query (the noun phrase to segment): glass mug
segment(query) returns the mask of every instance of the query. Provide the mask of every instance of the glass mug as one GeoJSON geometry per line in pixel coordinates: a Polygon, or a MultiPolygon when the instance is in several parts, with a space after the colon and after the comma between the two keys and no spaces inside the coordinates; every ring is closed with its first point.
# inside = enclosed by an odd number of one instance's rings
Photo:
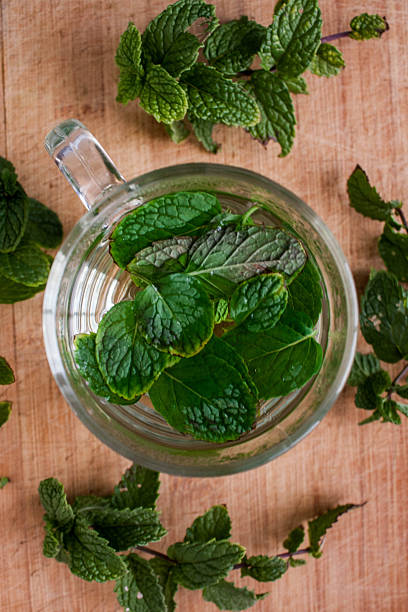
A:
{"type": "Polygon", "coordinates": [[[347,379],[354,357],[358,325],[358,309],[355,288],[348,264],[336,240],[321,219],[300,199],[278,184],[258,174],[239,168],[217,164],[197,163],[173,166],[153,171],[127,182],[97,141],[79,121],[69,120],[57,126],[46,138],[46,149],[75,190],[88,210],[71,231],[55,258],[44,295],[43,324],[45,344],[50,368],[61,391],[75,413],[92,433],[117,452],[135,462],[159,471],[185,476],[215,476],[235,473],[262,465],[288,450],[314,429],[338,397],[347,379]],[[224,208],[243,213],[256,203],[261,207],[252,218],[257,222],[287,227],[302,240],[319,268],[324,295],[323,310],[318,325],[317,338],[323,346],[324,356],[321,371],[306,386],[284,397],[261,403],[254,428],[237,440],[219,444],[199,441],[173,430],[154,409],[147,394],[131,407],[112,404],[92,392],[77,370],[73,354],[75,334],[95,331],[103,314],[117,302],[134,296],[136,290],[127,273],[117,267],[108,253],[109,236],[116,224],[130,211],[154,198],[182,190],[210,191],[216,194],[224,208]]]}

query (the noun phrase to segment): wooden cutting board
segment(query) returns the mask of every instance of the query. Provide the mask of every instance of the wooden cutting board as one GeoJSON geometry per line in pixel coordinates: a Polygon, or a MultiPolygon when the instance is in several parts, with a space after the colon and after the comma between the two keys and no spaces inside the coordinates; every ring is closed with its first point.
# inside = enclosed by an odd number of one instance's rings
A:
{"type": "MultiPolygon", "coordinates": [[[[113,58],[119,37],[131,19],[142,29],[166,4],[165,0],[2,0],[0,18],[2,32],[0,153],[12,160],[28,193],[58,211],[67,233],[83,213],[82,205],[43,150],[44,135],[60,120],[77,116],[101,141],[127,178],[165,165],[195,161],[212,161],[246,167],[279,181],[309,203],[334,232],[351,264],[360,292],[372,266],[381,266],[375,246],[380,224],[358,216],[347,207],[346,180],[357,162],[362,165],[386,198],[402,199],[408,195],[408,99],[407,82],[408,6],[406,1],[321,0],[325,35],[346,29],[350,18],[364,10],[386,14],[391,28],[382,41],[357,42],[347,39],[339,43],[348,67],[335,79],[307,77],[311,96],[297,96],[298,135],[293,151],[286,159],[278,159],[278,147],[272,144],[265,150],[239,129],[220,129],[216,135],[223,145],[216,159],[190,140],[178,147],[169,141],[162,128],[134,104],[122,108],[114,101],[117,72],[113,58]]],[[[248,473],[217,479],[188,479],[162,475],[160,510],[169,534],[158,547],[164,548],[182,536],[194,517],[216,503],[227,503],[233,522],[233,539],[247,547],[250,554],[280,552],[282,539],[301,521],[340,502],[368,502],[365,507],[344,518],[328,535],[323,558],[291,571],[277,583],[256,586],[258,593],[269,589],[271,596],[256,606],[259,612],[278,610],[340,612],[408,611],[408,421],[399,426],[374,424],[360,429],[357,424],[363,415],[353,406],[353,391],[347,388],[321,425],[298,446],[270,464],[248,473]]],[[[0,306],[0,353],[9,359],[16,372],[17,384],[1,390],[0,398],[13,400],[13,415],[0,433],[0,474],[7,474],[12,482],[0,491],[1,559],[0,611],[86,612],[120,610],[111,585],[88,584],[71,575],[66,567],[42,556],[42,512],[36,491],[40,480],[53,475],[61,480],[70,494],[108,493],[128,463],[94,438],[71,412],[51,376],[42,343],[41,318],[42,294],[27,302],[0,306]]],[[[231,19],[246,14],[266,25],[271,21],[273,3],[268,0],[214,0],[220,19],[231,19]]],[[[216,609],[203,601],[199,592],[179,592],[179,611],[204,612],[216,609]]]]}

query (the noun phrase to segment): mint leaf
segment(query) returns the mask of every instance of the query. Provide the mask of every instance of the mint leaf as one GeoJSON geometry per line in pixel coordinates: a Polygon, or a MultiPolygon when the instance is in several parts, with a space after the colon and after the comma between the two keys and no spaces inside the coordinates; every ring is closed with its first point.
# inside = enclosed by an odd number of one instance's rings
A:
{"type": "Polygon", "coordinates": [[[302,245],[298,240],[283,230],[276,228],[267,228],[259,226],[247,226],[237,231],[233,226],[228,226],[211,230],[195,241],[190,250],[190,261],[186,270],[190,275],[199,277],[208,292],[216,297],[224,297],[232,294],[239,283],[261,273],[272,272],[280,272],[289,277],[295,274],[304,264],[306,260],[306,255],[302,245]]]}
{"type": "Polygon", "coordinates": [[[255,418],[256,399],[247,383],[243,380],[241,372],[230,360],[230,354],[223,341],[213,336],[201,352],[193,357],[183,360],[171,368],[166,369],[150,390],[150,397],[156,410],[161,413],[170,425],[183,433],[190,433],[194,438],[216,442],[221,442],[237,438],[251,428],[255,418]]]}
{"type": "Polygon", "coordinates": [[[76,517],[73,528],[64,537],[64,545],[68,553],[68,562],[71,572],[84,580],[102,582],[118,578],[124,574],[126,570],[126,566],[123,561],[108,544],[106,540],[100,537],[93,529],[89,528],[88,523],[81,517],[76,517]]]}
{"type": "Polygon", "coordinates": [[[192,543],[184,543],[178,542],[169,547],[167,553],[170,558],[177,562],[177,566],[173,570],[174,579],[184,587],[192,590],[199,589],[209,585],[215,584],[228,575],[233,566],[241,561],[245,553],[245,549],[241,546],[224,540],[216,541],[205,542],[207,543],[198,542],[192,543]]]}
{"type": "Polygon", "coordinates": [[[194,235],[200,233],[201,229],[207,225],[216,214],[221,213],[221,207],[216,197],[210,194],[202,192],[178,192],[178,193],[162,196],[151,201],[139,207],[134,211],[124,217],[112,233],[111,239],[110,252],[115,261],[120,267],[125,268],[137,252],[148,246],[155,241],[180,236],[194,235]]]}
{"type": "Polygon", "coordinates": [[[236,349],[246,363],[250,374],[259,392],[260,397],[266,399],[283,396],[304,385],[313,376],[318,373],[322,362],[322,347],[312,338],[315,334],[310,319],[301,313],[295,313],[287,312],[273,328],[262,332],[255,333],[239,328],[234,329],[224,334],[223,339],[236,349]]]}
{"type": "Polygon", "coordinates": [[[317,558],[321,556],[322,552],[320,548],[320,543],[322,538],[326,533],[338,519],[342,515],[360,506],[358,505],[348,503],[350,504],[340,505],[333,509],[329,510],[315,519],[308,522],[309,546],[311,555],[317,558]]]}
{"type": "Polygon", "coordinates": [[[408,384],[404,384],[406,385],[395,385],[393,386],[393,390],[401,397],[405,399],[408,399],[408,384]]]}
{"type": "Polygon", "coordinates": [[[304,72],[311,62],[320,43],[322,20],[318,0],[289,0],[283,3],[275,15],[272,25],[267,29],[267,33],[259,54],[263,69],[268,70],[276,65],[279,72],[283,75],[294,77],[298,76],[304,72]]]}
{"type": "Polygon", "coordinates": [[[254,21],[248,20],[248,17],[244,16],[237,20],[233,20],[223,24],[216,29],[207,40],[204,51],[205,56],[210,64],[224,74],[233,76],[238,72],[249,68],[253,60],[254,56],[259,50],[266,33],[266,29],[254,21]]]}
{"type": "Polygon", "coordinates": [[[387,224],[385,224],[383,233],[380,238],[378,244],[378,250],[389,272],[395,274],[399,281],[408,282],[408,235],[396,232],[387,224]]]}
{"type": "Polygon", "coordinates": [[[309,67],[310,71],[314,74],[320,77],[329,77],[338,75],[345,66],[345,63],[341,51],[334,46],[327,43],[322,43],[318,49],[309,67]]]}
{"type": "Polygon", "coordinates": [[[5,424],[8,420],[11,413],[11,411],[12,403],[8,401],[0,401],[0,427],[5,424]]]}
{"type": "Polygon", "coordinates": [[[45,288],[45,284],[33,287],[14,282],[14,281],[7,278],[0,273],[0,304],[11,304],[29,299],[39,292],[43,291],[45,288]]]}
{"type": "Polygon", "coordinates": [[[186,126],[183,120],[174,121],[170,124],[166,125],[166,130],[171,139],[177,144],[178,144],[185,140],[189,136],[190,132],[186,126]]]}
{"type": "Polygon", "coordinates": [[[32,198],[29,198],[29,206],[27,223],[24,236],[25,239],[30,241],[41,247],[53,249],[58,247],[62,241],[63,233],[62,225],[57,214],[42,203],[32,198]]]}
{"type": "Polygon", "coordinates": [[[225,77],[215,68],[198,63],[189,70],[181,75],[181,79],[186,90],[188,98],[189,110],[196,118],[216,123],[222,123],[226,125],[247,127],[259,123],[260,113],[256,103],[240,84],[225,77]]]}
{"type": "Polygon", "coordinates": [[[218,540],[226,540],[230,538],[231,534],[231,521],[226,507],[221,505],[217,505],[212,507],[203,515],[196,518],[190,528],[187,528],[184,542],[207,542],[213,539],[218,540]]]}
{"type": "Polygon", "coordinates": [[[112,498],[112,505],[118,508],[122,509],[127,507],[132,509],[138,507],[151,508],[155,508],[159,487],[160,486],[159,473],[144,467],[135,464],[126,470],[117,486],[115,486],[112,498]]]}
{"type": "Polygon", "coordinates": [[[99,368],[110,389],[116,394],[130,400],[147,391],[169,362],[169,355],[158,350],[146,342],[140,332],[139,304],[139,293],[133,301],[123,301],[112,307],[104,316],[99,325],[96,337],[96,355],[99,368]]]}
{"type": "Polygon", "coordinates": [[[44,530],[45,528],[45,534],[43,542],[43,553],[45,557],[50,558],[56,558],[60,554],[63,547],[63,531],[49,520],[45,516],[44,520],[45,520],[44,530]]]}
{"type": "Polygon", "coordinates": [[[10,479],[9,478],[4,476],[5,477],[0,477],[0,489],[4,488],[10,481],[10,479]]]}
{"type": "Polygon", "coordinates": [[[278,141],[281,146],[281,152],[280,157],[286,156],[292,148],[295,135],[295,129],[296,121],[293,104],[286,81],[276,74],[261,70],[253,73],[250,81],[247,86],[255,97],[261,112],[261,121],[254,126],[249,128],[248,130],[252,137],[266,145],[270,139],[278,141]]]}
{"type": "Polygon", "coordinates": [[[245,559],[245,564],[241,571],[241,576],[250,576],[258,581],[265,582],[278,580],[287,570],[287,565],[284,559],[276,556],[269,557],[265,555],[258,555],[245,559]]]}
{"type": "Polygon", "coordinates": [[[111,391],[104,379],[98,365],[96,357],[96,333],[90,334],[80,334],[75,337],[74,344],[74,356],[76,364],[81,375],[88,383],[90,388],[95,394],[108,400],[109,402],[121,405],[123,404],[136,403],[137,397],[127,400],[111,391]]]}
{"type": "Polygon", "coordinates": [[[14,167],[9,161],[4,158],[0,157],[0,253],[5,253],[13,251],[18,245],[24,233],[27,222],[29,204],[28,199],[23,188],[18,182],[14,167]]]}
{"type": "Polygon", "coordinates": [[[133,547],[147,544],[158,541],[165,536],[167,532],[160,523],[158,515],[156,511],[150,508],[143,508],[141,507],[132,509],[126,508],[120,509],[108,507],[95,511],[90,511],[89,520],[100,536],[107,540],[110,546],[117,551],[123,551],[133,547]]]}
{"type": "Polygon", "coordinates": [[[317,323],[322,309],[322,305],[323,293],[320,276],[317,268],[309,258],[303,269],[288,287],[288,308],[297,311],[303,312],[310,317],[313,326],[317,323]]]}
{"type": "Polygon", "coordinates": [[[258,595],[244,587],[240,588],[236,587],[233,583],[222,580],[221,581],[213,585],[205,587],[203,590],[203,597],[205,601],[212,602],[221,610],[231,610],[236,611],[245,610],[254,605],[258,600],[263,599],[269,594],[267,593],[258,595]]]}
{"type": "Polygon", "coordinates": [[[291,557],[288,562],[291,567],[296,567],[301,566],[306,564],[306,560],[302,559],[296,559],[292,557],[291,557]]]}
{"type": "Polygon", "coordinates": [[[196,62],[198,55],[198,51],[202,44],[196,37],[186,31],[197,19],[203,19],[201,30],[204,36],[211,32],[219,23],[215,16],[215,7],[206,3],[202,0],[181,0],[169,6],[148,24],[142,38],[143,48],[149,60],[154,64],[160,64],[173,76],[177,77],[196,62]]]}
{"type": "Polygon", "coordinates": [[[278,322],[286,307],[288,299],[288,293],[284,285],[284,279],[281,274],[275,273],[276,274],[261,275],[248,279],[238,286],[232,295],[230,305],[230,313],[237,325],[243,325],[245,329],[254,332],[258,332],[272,328],[278,322]]]}
{"type": "Polygon", "coordinates": [[[347,383],[353,387],[365,382],[368,377],[381,371],[381,366],[379,360],[374,354],[362,354],[357,352],[355,356],[351,372],[347,383]]]}
{"type": "Polygon", "coordinates": [[[36,287],[43,286],[47,281],[50,268],[50,263],[46,255],[34,244],[24,244],[18,246],[13,253],[0,253],[0,264],[1,274],[7,279],[19,284],[29,287],[36,287]]]}
{"type": "Polygon", "coordinates": [[[49,478],[40,482],[39,489],[40,500],[46,512],[46,518],[54,524],[58,525],[62,529],[70,529],[74,521],[74,514],[71,506],[68,504],[63,485],[56,478],[49,478]]]}
{"type": "Polygon", "coordinates": [[[127,28],[121,36],[119,45],[116,53],[115,60],[120,69],[120,79],[118,85],[118,94],[116,100],[121,103],[126,103],[136,98],[140,95],[142,84],[142,79],[144,71],[141,62],[141,36],[135,25],[130,21],[127,28]]]}
{"type": "Polygon", "coordinates": [[[197,139],[203,146],[207,151],[211,153],[216,154],[219,149],[221,145],[213,140],[212,136],[212,132],[214,125],[211,121],[207,121],[202,119],[195,118],[193,115],[189,114],[189,118],[192,124],[194,134],[197,139]]]}
{"type": "Polygon", "coordinates": [[[291,93],[296,94],[309,94],[308,87],[307,89],[307,84],[304,78],[300,76],[291,78],[287,77],[283,78],[283,79],[288,88],[291,93]]]}
{"type": "Polygon", "coordinates": [[[215,311],[214,315],[215,319],[215,324],[218,324],[228,319],[229,317],[229,301],[223,298],[220,298],[216,303],[215,307],[215,311]]]}
{"type": "Polygon", "coordinates": [[[167,612],[163,592],[158,579],[150,564],[145,560],[136,554],[132,553],[123,558],[127,568],[127,572],[117,580],[114,590],[117,596],[120,605],[126,610],[130,612],[167,612]]]}
{"type": "Polygon", "coordinates": [[[183,119],[187,111],[188,105],[187,97],[185,91],[178,83],[162,66],[156,65],[152,65],[147,70],[142,88],[140,94],[140,104],[145,111],[154,116],[157,121],[167,124],[183,119]]]}
{"type": "Polygon", "coordinates": [[[136,284],[146,283],[146,280],[154,282],[167,275],[178,272],[183,272],[186,266],[188,251],[193,242],[193,238],[181,236],[155,242],[138,252],[132,261],[128,264],[127,269],[136,284]]]}
{"type": "Polygon", "coordinates": [[[283,546],[287,549],[289,553],[295,553],[303,542],[304,541],[305,531],[303,525],[299,525],[299,526],[293,529],[283,543],[283,546]]]}
{"type": "Polygon", "coordinates": [[[375,187],[371,186],[367,175],[358,164],[349,179],[347,185],[348,194],[351,206],[360,213],[372,219],[383,221],[387,221],[390,217],[391,213],[393,209],[401,206],[400,202],[385,202],[378,193],[375,187]]]}
{"type": "Polygon", "coordinates": [[[89,524],[92,524],[93,512],[97,513],[101,510],[111,507],[111,497],[102,497],[94,495],[78,495],[75,499],[72,505],[73,510],[75,514],[81,514],[85,517],[89,524]]]}
{"type": "Polygon", "coordinates": [[[154,285],[150,285],[138,294],[137,308],[140,319],[139,329],[148,342],[160,350],[167,351],[173,354],[185,357],[189,357],[199,352],[212,335],[214,324],[213,304],[198,279],[179,273],[175,273],[159,279],[154,285]]]}
{"type": "Polygon", "coordinates": [[[367,342],[372,345],[377,356],[383,361],[394,363],[408,355],[408,309],[406,296],[404,290],[399,284],[396,277],[392,274],[384,271],[374,272],[373,270],[361,301],[360,326],[363,335],[367,342]]]}
{"type": "Polygon", "coordinates": [[[363,382],[359,383],[355,399],[355,403],[358,408],[368,410],[381,409],[384,400],[379,396],[391,386],[391,380],[389,374],[381,368],[379,371],[367,377],[363,382]]]}
{"type": "Polygon", "coordinates": [[[150,565],[153,568],[163,592],[166,608],[166,612],[173,612],[176,608],[176,604],[174,597],[178,589],[178,585],[173,576],[173,568],[175,567],[174,563],[168,561],[159,557],[155,557],[148,561],[150,565]]]}
{"type": "Polygon", "coordinates": [[[350,24],[352,32],[349,37],[358,40],[365,40],[373,38],[380,38],[384,32],[388,30],[389,28],[388,24],[385,19],[377,14],[370,14],[364,13],[353,18],[350,24]]]}
{"type": "MultiPolygon", "coordinates": [[[[406,412],[406,408],[405,406],[394,401],[395,400],[385,399],[379,406],[377,411],[383,422],[388,422],[399,425],[401,424],[401,420],[398,411],[402,405],[406,412]]],[[[404,414],[404,410],[402,411],[404,414]]]]}
{"type": "Polygon", "coordinates": [[[0,385],[7,385],[11,384],[15,382],[15,379],[14,374],[12,369],[8,363],[5,358],[0,356],[0,385]]]}

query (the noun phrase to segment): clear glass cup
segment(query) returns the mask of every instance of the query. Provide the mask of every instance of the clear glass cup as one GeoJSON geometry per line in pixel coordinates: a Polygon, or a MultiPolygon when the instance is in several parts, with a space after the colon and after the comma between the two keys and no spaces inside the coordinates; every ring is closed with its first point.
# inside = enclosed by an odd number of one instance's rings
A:
{"type": "Polygon", "coordinates": [[[94,137],[76,119],[59,124],[46,138],[46,148],[88,209],[69,234],[54,261],[45,292],[43,312],[43,327],[46,350],[51,370],[65,398],[81,421],[104,443],[132,461],[163,472],[189,476],[215,476],[235,473],[262,465],[288,450],[315,428],[336,400],[346,382],[354,357],[358,326],[358,309],[355,288],[348,264],[335,238],[320,218],[303,201],[280,185],[258,174],[239,168],[218,164],[196,163],[162,168],[126,182],[94,137]],[[156,197],[181,190],[202,190],[216,193],[224,207],[242,213],[256,202],[261,208],[253,217],[255,221],[287,227],[301,238],[319,268],[324,292],[324,304],[318,327],[317,337],[324,349],[323,365],[318,375],[303,388],[286,397],[265,402],[260,407],[255,427],[238,440],[220,444],[197,441],[172,429],[154,409],[147,395],[132,406],[118,406],[96,396],[77,371],[73,355],[73,342],[76,334],[95,331],[102,316],[114,303],[132,297],[135,291],[128,274],[118,268],[109,256],[108,243],[111,230],[128,212],[156,197]]]}

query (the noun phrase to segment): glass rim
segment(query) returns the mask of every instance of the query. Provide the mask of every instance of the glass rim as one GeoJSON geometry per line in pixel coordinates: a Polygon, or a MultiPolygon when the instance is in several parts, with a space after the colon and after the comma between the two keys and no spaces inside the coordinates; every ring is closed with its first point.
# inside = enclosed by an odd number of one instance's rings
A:
{"type": "Polygon", "coordinates": [[[63,257],[68,257],[76,244],[70,244],[80,228],[86,226],[91,219],[95,219],[95,208],[100,212],[123,193],[130,191],[137,200],[139,188],[167,178],[182,177],[199,172],[205,176],[224,177],[227,173],[229,179],[244,180],[268,191],[278,191],[283,197],[288,196],[292,205],[301,216],[321,235],[335,262],[344,287],[347,309],[347,330],[343,355],[335,376],[323,400],[315,411],[293,432],[289,433],[285,439],[254,455],[220,463],[211,467],[199,465],[185,467],[179,464],[165,466],[159,461],[147,460],[141,445],[140,459],[145,466],[159,471],[181,476],[221,476],[246,471],[262,465],[274,459],[290,449],[304,438],[318,425],[337,399],[346,383],[353,361],[357,343],[358,325],[358,302],[353,277],[347,260],[336,238],[319,215],[298,196],[275,181],[255,172],[236,166],[215,163],[195,162],[196,163],[179,164],[156,169],[143,174],[106,192],[95,207],[81,216],[65,239],[55,258],[44,295],[43,310],[43,330],[45,347],[51,371],[65,399],[73,411],[88,429],[110,448],[131,460],[135,460],[135,454],[127,455],[122,446],[121,441],[110,435],[81,407],[74,391],[68,381],[54,373],[66,370],[59,347],[55,315],[62,275],[60,263],[63,257]]]}

